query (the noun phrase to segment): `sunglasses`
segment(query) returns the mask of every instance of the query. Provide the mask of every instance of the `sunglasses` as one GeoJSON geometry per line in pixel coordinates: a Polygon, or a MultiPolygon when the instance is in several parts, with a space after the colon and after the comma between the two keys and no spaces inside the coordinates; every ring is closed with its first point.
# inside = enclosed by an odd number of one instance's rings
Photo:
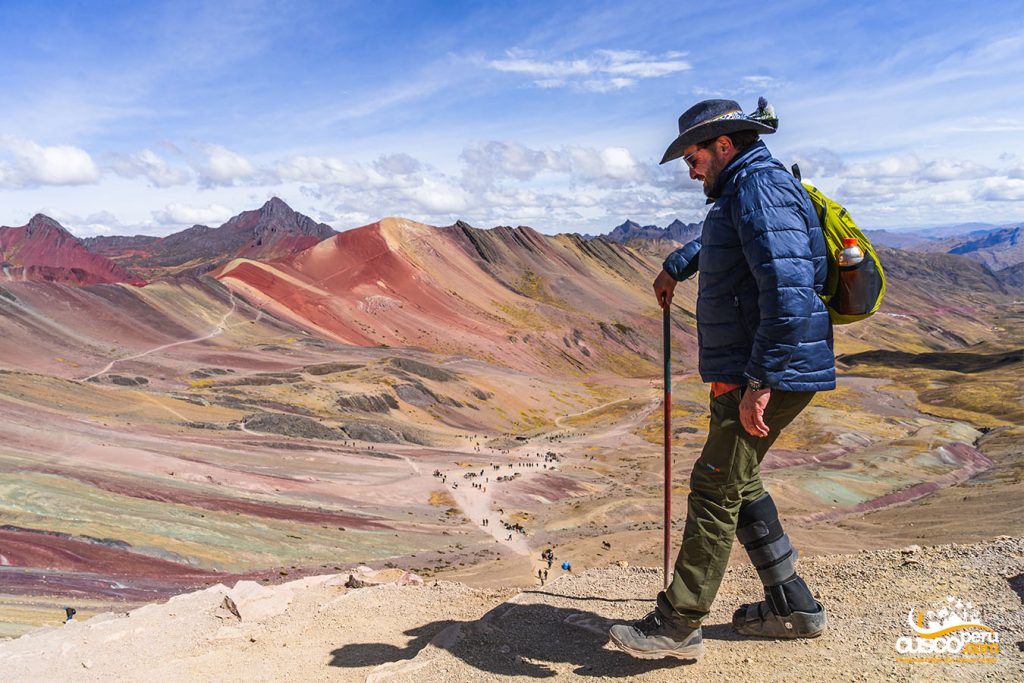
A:
{"type": "Polygon", "coordinates": [[[683,160],[690,169],[695,169],[696,165],[694,158],[700,151],[707,148],[710,144],[700,144],[697,150],[690,154],[683,157],[683,160]]]}

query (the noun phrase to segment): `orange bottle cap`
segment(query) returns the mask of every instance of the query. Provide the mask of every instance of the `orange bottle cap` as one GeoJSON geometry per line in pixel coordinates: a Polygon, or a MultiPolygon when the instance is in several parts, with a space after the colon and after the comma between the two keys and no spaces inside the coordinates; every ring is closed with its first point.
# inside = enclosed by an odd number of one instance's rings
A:
{"type": "Polygon", "coordinates": [[[858,238],[843,238],[843,246],[845,247],[858,246],[858,238]]]}

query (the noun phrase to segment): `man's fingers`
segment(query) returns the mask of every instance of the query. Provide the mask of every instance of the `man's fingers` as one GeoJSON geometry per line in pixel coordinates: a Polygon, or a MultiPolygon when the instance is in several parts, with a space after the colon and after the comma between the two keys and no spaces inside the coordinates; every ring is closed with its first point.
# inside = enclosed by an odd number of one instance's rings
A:
{"type": "Polygon", "coordinates": [[[745,431],[753,436],[758,436],[753,430],[753,428],[749,421],[747,417],[746,411],[741,409],[740,412],[740,419],[741,425],[745,431]]]}
{"type": "Polygon", "coordinates": [[[663,270],[654,281],[653,288],[656,298],[659,304],[663,309],[667,309],[671,302],[676,282],[671,277],[668,273],[663,270]]]}
{"type": "Polygon", "coordinates": [[[768,435],[769,429],[763,419],[764,406],[762,402],[767,403],[766,394],[755,399],[753,391],[746,391],[741,401],[739,412],[740,422],[745,431],[749,434],[756,437],[764,437],[768,435]]]}
{"type": "Polygon", "coordinates": [[[745,431],[752,436],[759,437],[763,437],[768,434],[768,430],[764,427],[764,423],[757,417],[751,417],[745,414],[741,413],[741,423],[745,431]]]}
{"type": "Polygon", "coordinates": [[[757,436],[763,437],[768,435],[769,429],[763,419],[763,412],[755,406],[753,418],[753,426],[757,436]]]}

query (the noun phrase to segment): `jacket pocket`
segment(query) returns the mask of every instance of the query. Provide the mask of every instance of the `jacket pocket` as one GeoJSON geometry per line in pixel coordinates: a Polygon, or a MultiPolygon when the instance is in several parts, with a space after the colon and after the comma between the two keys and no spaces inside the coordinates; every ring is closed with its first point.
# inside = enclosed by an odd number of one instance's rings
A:
{"type": "Polygon", "coordinates": [[[741,331],[742,337],[748,345],[752,345],[753,341],[753,335],[747,324],[747,319],[741,295],[737,292],[733,292],[732,299],[737,321],[741,331]]]}

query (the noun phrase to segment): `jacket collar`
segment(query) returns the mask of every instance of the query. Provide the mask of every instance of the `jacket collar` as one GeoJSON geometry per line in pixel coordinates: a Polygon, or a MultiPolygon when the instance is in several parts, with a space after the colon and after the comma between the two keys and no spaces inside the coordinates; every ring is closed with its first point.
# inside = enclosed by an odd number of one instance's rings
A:
{"type": "Polygon", "coordinates": [[[740,170],[754,163],[771,159],[771,155],[764,142],[759,140],[741,153],[734,157],[723,170],[716,181],[706,203],[712,203],[721,197],[727,184],[733,179],[740,170]]]}

